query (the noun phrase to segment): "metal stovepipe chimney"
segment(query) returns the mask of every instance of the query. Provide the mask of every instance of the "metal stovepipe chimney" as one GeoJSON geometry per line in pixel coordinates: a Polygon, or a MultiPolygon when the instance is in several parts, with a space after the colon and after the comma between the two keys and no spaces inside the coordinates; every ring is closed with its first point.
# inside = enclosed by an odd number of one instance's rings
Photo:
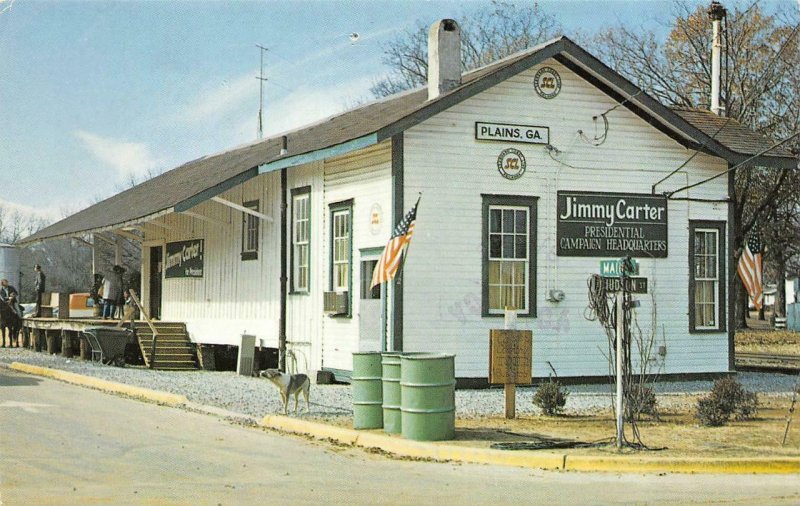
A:
{"type": "Polygon", "coordinates": [[[715,114],[722,115],[723,109],[720,104],[721,64],[721,57],[722,45],[721,40],[722,36],[721,31],[721,20],[725,18],[726,14],[726,10],[719,2],[713,1],[708,10],[708,14],[712,22],[712,58],[711,65],[712,69],[711,80],[711,111],[715,114]]]}

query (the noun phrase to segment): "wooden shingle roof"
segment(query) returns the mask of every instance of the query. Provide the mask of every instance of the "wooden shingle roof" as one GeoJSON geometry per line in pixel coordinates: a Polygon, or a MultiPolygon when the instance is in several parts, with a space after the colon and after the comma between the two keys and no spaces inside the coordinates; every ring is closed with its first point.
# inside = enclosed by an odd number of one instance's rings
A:
{"type": "MultiPolygon", "coordinates": [[[[715,137],[721,118],[697,111],[670,110],[602,63],[566,37],[559,37],[465,74],[460,86],[429,101],[426,88],[409,91],[367,104],[293,131],[189,162],[82,210],[20,241],[23,245],[48,239],[113,229],[144,222],[168,213],[186,210],[261,173],[306,163],[314,153],[323,158],[335,148],[354,149],[383,141],[466,99],[554,56],[580,71],[580,75],[602,85],[604,90],[616,97],[627,97],[625,105],[672,135],[687,146],[725,158],[734,163],[763,149],[768,140],[732,121],[715,137]],[[283,135],[287,138],[288,154],[280,155],[283,135]]],[[[787,151],[777,151],[760,158],[760,162],[788,167],[797,163],[787,151]]]]}
{"type": "MultiPolygon", "coordinates": [[[[754,155],[773,146],[775,142],[760,134],[751,130],[732,118],[719,116],[707,110],[702,109],[673,107],[672,110],[676,112],[681,118],[715,139],[732,151],[745,155],[754,155]]],[[[781,145],[769,151],[770,156],[787,157],[792,158],[792,153],[786,145],[781,145]]]]}

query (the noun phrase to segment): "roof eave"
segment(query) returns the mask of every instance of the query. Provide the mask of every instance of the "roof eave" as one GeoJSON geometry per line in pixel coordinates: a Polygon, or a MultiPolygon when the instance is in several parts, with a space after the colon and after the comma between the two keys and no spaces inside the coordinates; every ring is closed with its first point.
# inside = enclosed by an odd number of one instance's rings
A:
{"type": "Polygon", "coordinates": [[[788,170],[800,170],[800,159],[792,157],[774,156],[765,155],[755,156],[751,154],[734,153],[729,162],[733,164],[744,164],[747,166],[757,166],[788,170]]]}
{"type": "Polygon", "coordinates": [[[567,42],[572,43],[567,38],[562,36],[528,56],[514,63],[472,81],[446,94],[429,101],[408,115],[378,130],[377,137],[378,142],[388,139],[483,91],[520,73],[554,56],[563,50],[567,42]]]}
{"type": "Polygon", "coordinates": [[[737,154],[715,140],[643,91],[634,84],[567,38],[563,54],[575,64],[580,66],[626,97],[628,102],[641,108],[658,120],[666,127],[684,139],[686,146],[724,159],[731,162],[737,159],[737,154]]]}
{"type": "Polygon", "coordinates": [[[85,229],[60,233],[38,237],[44,230],[31,235],[14,243],[17,246],[28,246],[50,240],[74,237],[82,234],[99,233],[148,222],[176,211],[173,206],[144,216],[128,220],[118,223],[85,229]]]}

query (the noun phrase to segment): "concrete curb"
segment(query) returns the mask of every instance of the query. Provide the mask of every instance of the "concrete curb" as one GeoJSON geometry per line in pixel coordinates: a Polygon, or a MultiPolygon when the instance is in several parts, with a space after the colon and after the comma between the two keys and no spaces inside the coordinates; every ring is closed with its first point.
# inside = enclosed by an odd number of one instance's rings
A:
{"type": "Polygon", "coordinates": [[[565,468],[574,471],[640,472],[645,473],[662,472],[685,473],[750,474],[793,474],[800,473],[800,458],[792,457],[786,457],[766,458],[762,457],[744,458],[661,458],[586,456],[566,456],[565,468]]]}
{"type": "Polygon", "coordinates": [[[17,362],[13,362],[8,368],[31,374],[51,378],[73,384],[97,389],[105,392],[121,394],[170,406],[177,406],[187,404],[188,400],[185,396],[171,393],[157,391],[109,381],[60,370],[36,366],[17,362]]]}
{"type": "MultiPolygon", "coordinates": [[[[800,473],[800,457],[752,458],[651,458],[632,456],[592,456],[526,451],[506,451],[460,446],[444,443],[419,442],[391,436],[375,431],[364,431],[345,428],[279,415],[268,415],[259,422],[260,426],[289,433],[306,435],[323,440],[330,440],[367,449],[376,449],[402,457],[522,467],[535,469],[604,472],[640,472],[759,474],[791,474],[800,473]]],[[[50,378],[115,394],[121,394],[170,406],[184,406],[218,416],[239,416],[234,413],[210,406],[204,406],[189,402],[185,396],[117,383],[55,369],[15,362],[8,366],[0,363],[0,366],[26,373],[50,378]]]]}
{"type": "Polygon", "coordinates": [[[286,432],[306,435],[319,439],[331,439],[344,444],[370,449],[378,449],[399,456],[429,459],[439,461],[454,461],[553,470],[608,472],[631,472],[648,473],[661,472],[684,473],[773,474],[800,473],[800,457],[757,458],[651,458],[632,456],[589,456],[527,451],[508,451],[458,446],[445,443],[433,443],[412,441],[372,431],[360,431],[277,415],[270,415],[261,420],[260,426],[286,432]]]}
{"type": "Polygon", "coordinates": [[[261,420],[260,425],[268,428],[290,433],[307,435],[319,439],[330,439],[343,444],[356,446],[368,449],[378,449],[398,456],[445,461],[456,461],[473,463],[494,464],[554,470],[564,469],[564,455],[549,453],[517,452],[506,452],[498,450],[458,446],[441,443],[418,442],[377,433],[344,428],[278,415],[268,415],[261,420]]]}

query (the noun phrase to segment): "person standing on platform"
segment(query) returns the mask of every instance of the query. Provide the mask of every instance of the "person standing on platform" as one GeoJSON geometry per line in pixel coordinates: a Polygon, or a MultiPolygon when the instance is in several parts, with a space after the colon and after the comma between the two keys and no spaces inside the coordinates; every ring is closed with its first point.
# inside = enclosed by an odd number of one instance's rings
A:
{"type": "Polygon", "coordinates": [[[104,319],[108,319],[114,316],[117,302],[117,300],[121,294],[121,287],[119,277],[114,273],[107,273],[104,278],[103,283],[103,298],[104,302],[102,315],[104,319]]]}
{"type": "Polygon", "coordinates": [[[41,313],[42,297],[45,290],[46,276],[42,270],[41,265],[37,264],[34,267],[35,276],[34,274],[35,288],[36,297],[35,316],[37,317],[41,317],[41,313]]]}

